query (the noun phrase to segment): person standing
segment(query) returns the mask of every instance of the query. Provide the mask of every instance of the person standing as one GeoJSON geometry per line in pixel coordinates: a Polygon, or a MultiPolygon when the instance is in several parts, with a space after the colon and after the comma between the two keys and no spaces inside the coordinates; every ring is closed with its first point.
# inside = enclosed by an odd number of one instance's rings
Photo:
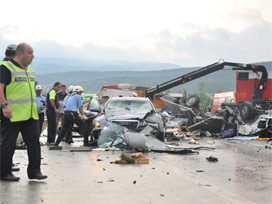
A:
{"type": "MultiPolygon", "coordinates": [[[[11,44],[7,46],[5,53],[5,57],[1,63],[0,64],[1,66],[2,62],[10,61],[8,60],[13,59],[15,58],[15,57],[17,45],[15,44],[11,44]]],[[[15,166],[15,164],[12,164],[12,171],[19,171],[20,169],[20,168],[15,166]]],[[[0,137],[1,135],[1,118],[0,120],[0,137]]]]}
{"type": "Polygon", "coordinates": [[[59,112],[56,115],[56,124],[57,130],[56,128],[56,133],[58,133],[58,124],[60,119],[61,121],[61,128],[63,128],[64,120],[64,99],[67,95],[66,90],[66,85],[62,85],[61,89],[60,90],[57,94],[58,102],[58,108],[59,112]]]}
{"type": "Polygon", "coordinates": [[[25,43],[22,43],[17,46],[15,58],[3,63],[0,68],[0,103],[2,107],[2,111],[1,115],[2,119],[2,132],[0,145],[1,159],[1,180],[12,181],[19,181],[20,178],[13,175],[11,171],[12,167],[12,159],[15,151],[16,141],[20,131],[27,147],[28,159],[29,163],[27,169],[28,179],[45,179],[48,177],[42,174],[40,169],[41,161],[41,152],[39,138],[39,128],[38,115],[36,107],[35,90],[35,79],[34,70],[29,66],[34,58],[33,49],[31,46],[25,43]]]}
{"type": "MultiPolygon", "coordinates": [[[[85,129],[85,124],[82,119],[86,119],[87,118],[84,114],[83,109],[83,104],[81,99],[81,95],[84,90],[83,89],[81,86],[76,86],[73,93],[70,97],[68,101],[67,105],[64,112],[64,126],[61,130],[55,143],[54,142],[54,146],[58,146],[67,132],[68,131],[69,131],[71,124],[75,123],[81,130],[83,133],[85,129]],[[78,112],[78,110],[81,116],[82,117],[79,116],[78,112]]],[[[86,141],[86,136],[84,133],[84,146],[86,141]]],[[[87,138],[88,140],[88,136],[87,134],[87,138]]]]}
{"type": "MultiPolygon", "coordinates": [[[[72,123],[71,122],[70,127],[69,129],[65,135],[65,142],[69,144],[74,143],[73,140],[72,130],[74,123],[72,123]]],[[[68,101],[70,97],[73,93],[74,87],[76,86],[70,85],[68,88],[68,93],[66,97],[64,99],[64,104],[63,102],[64,110],[65,111],[68,101]]],[[[64,120],[63,123],[64,125],[64,120]]]]}
{"type": "Polygon", "coordinates": [[[42,129],[43,125],[44,119],[44,114],[46,107],[46,97],[42,95],[42,87],[41,85],[37,85],[35,88],[36,96],[36,100],[37,110],[39,118],[39,126],[40,136],[41,134],[42,129]]]}
{"type": "Polygon", "coordinates": [[[15,44],[11,44],[7,46],[5,53],[5,59],[4,57],[3,61],[9,61],[10,59],[14,59],[15,57],[17,45],[15,44]]]}
{"type": "Polygon", "coordinates": [[[55,82],[55,83],[52,89],[48,92],[46,100],[47,102],[47,107],[46,112],[48,125],[47,134],[47,143],[50,144],[54,143],[55,142],[56,132],[56,114],[59,112],[58,107],[58,100],[57,95],[56,93],[60,90],[62,85],[61,84],[60,82],[55,82]]]}

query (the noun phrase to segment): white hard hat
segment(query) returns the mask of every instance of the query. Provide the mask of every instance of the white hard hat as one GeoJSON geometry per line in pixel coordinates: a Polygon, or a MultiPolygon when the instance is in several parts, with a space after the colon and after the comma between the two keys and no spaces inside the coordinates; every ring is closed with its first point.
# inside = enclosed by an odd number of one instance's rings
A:
{"type": "Polygon", "coordinates": [[[68,92],[71,93],[73,92],[75,86],[74,85],[70,85],[68,88],[68,92]]]}
{"type": "Polygon", "coordinates": [[[138,94],[135,92],[133,92],[132,95],[134,97],[138,97],[138,94]]]}
{"type": "Polygon", "coordinates": [[[42,86],[40,85],[36,85],[35,90],[38,90],[36,91],[41,90],[42,90],[42,86]]]}
{"type": "Polygon", "coordinates": [[[75,92],[80,93],[78,92],[83,92],[85,90],[80,86],[75,86],[73,90],[75,92]]]}

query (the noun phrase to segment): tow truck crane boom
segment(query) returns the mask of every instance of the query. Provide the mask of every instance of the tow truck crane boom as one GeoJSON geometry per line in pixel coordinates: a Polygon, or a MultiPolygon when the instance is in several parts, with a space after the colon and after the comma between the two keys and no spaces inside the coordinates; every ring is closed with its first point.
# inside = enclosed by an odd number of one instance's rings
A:
{"type": "Polygon", "coordinates": [[[256,73],[261,72],[262,74],[260,82],[257,87],[256,83],[255,85],[253,94],[252,99],[255,102],[252,104],[258,103],[261,99],[262,93],[266,85],[266,83],[268,76],[267,71],[265,67],[261,65],[243,64],[242,63],[226,62],[222,60],[220,60],[220,61],[210,65],[204,67],[186,74],[165,82],[154,87],[149,88],[145,92],[145,96],[150,98],[152,99],[155,94],[169,89],[179,85],[184,84],[188,82],[209,74],[217,71],[220,70],[224,69],[225,66],[232,66],[234,71],[235,70],[248,70],[252,71],[256,73]]]}

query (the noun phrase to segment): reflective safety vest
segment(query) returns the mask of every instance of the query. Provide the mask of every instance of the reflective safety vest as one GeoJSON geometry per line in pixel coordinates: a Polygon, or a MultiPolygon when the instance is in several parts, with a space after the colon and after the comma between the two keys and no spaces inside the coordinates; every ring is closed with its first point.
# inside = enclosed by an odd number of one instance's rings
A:
{"type": "MultiPolygon", "coordinates": [[[[1,61],[0,63],[0,67],[4,62],[6,61],[1,61]]],[[[2,113],[2,107],[0,107],[0,113],[2,113]]],[[[0,117],[0,121],[1,123],[1,119],[0,117]]],[[[1,133],[0,132],[0,134],[1,134],[1,133]]]]}
{"type": "Polygon", "coordinates": [[[10,84],[6,85],[6,98],[9,105],[12,111],[12,118],[10,118],[11,123],[12,122],[24,121],[32,118],[38,121],[38,115],[36,106],[35,89],[35,75],[33,70],[29,65],[26,70],[14,65],[12,62],[8,61],[2,63],[6,68],[10,70],[11,74],[11,80],[10,84]]]}

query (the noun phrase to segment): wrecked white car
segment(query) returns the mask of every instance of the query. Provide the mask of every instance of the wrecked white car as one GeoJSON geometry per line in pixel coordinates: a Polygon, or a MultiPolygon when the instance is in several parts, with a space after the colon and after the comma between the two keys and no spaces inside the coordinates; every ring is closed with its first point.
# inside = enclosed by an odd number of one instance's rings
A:
{"type": "Polygon", "coordinates": [[[108,100],[103,109],[104,114],[97,117],[93,120],[93,126],[92,135],[96,138],[100,137],[101,130],[108,127],[112,123],[114,123],[124,127],[134,132],[140,132],[144,127],[149,126],[153,128],[150,134],[162,141],[164,141],[165,135],[165,124],[163,118],[160,113],[158,113],[152,103],[148,98],[134,97],[113,97],[108,100]]]}

